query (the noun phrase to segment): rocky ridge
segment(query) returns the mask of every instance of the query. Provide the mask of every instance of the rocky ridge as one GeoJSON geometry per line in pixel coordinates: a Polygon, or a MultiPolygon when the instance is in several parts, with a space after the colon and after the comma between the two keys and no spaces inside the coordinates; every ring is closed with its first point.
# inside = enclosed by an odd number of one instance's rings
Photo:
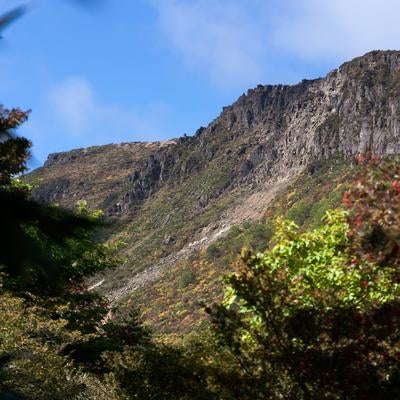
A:
{"type": "Polygon", "coordinates": [[[86,199],[91,207],[103,209],[106,216],[117,222],[110,235],[126,242],[123,252],[127,259],[126,264],[106,277],[102,289],[117,301],[136,287],[137,282],[152,283],[151,279],[143,279],[147,271],[158,271],[149,275],[159,279],[163,269],[168,269],[177,258],[191,255],[190,244],[209,245],[215,234],[247,219],[256,219],[261,216],[277,189],[283,187],[315,160],[339,156],[350,159],[358,153],[369,152],[380,155],[396,154],[400,153],[400,51],[375,51],[346,63],[323,78],[303,81],[296,85],[260,85],[243,95],[232,105],[224,108],[220,116],[191,136],[158,143],[131,143],[103,146],[50,155],[44,167],[32,173],[27,179],[41,182],[34,194],[42,202],[56,202],[71,208],[78,199],[86,199]]]}

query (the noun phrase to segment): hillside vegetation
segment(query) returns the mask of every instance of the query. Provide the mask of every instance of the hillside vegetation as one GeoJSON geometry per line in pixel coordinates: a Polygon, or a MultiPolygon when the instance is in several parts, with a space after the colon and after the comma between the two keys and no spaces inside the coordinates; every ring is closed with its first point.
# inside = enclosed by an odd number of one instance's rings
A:
{"type": "Polygon", "coordinates": [[[236,257],[240,241],[259,248],[267,241],[270,229],[262,225],[269,213],[287,215],[305,228],[316,226],[325,210],[338,203],[352,169],[353,160],[357,154],[368,152],[383,156],[399,153],[400,79],[400,53],[395,51],[375,51],[346,63],[323,78],[303,81],[296,85],[260,85],[244,94],[233,104],[224,108],[219,117],[190,137],[182,137],[159,143],[128,143],[95,147],[50,155],[44,166],[28,175],[25,180],[35,186],[34,197],[41,202],[57,203],[70,209],[80,200],[86,200],[90,210],[100,208],[110,223],[98,236],[122,242],[120,249],[121,264],[111,272],[105,271],[91,279],[91,284],[98,284],[99,293],[107,295],[119,311],[132,303],[140,305],[144,319],[163,333],[189,332],[194,324],[202,320],[197,313],[201,299],[213,299],[219,289],[219,277],[229,269],[229,262],[236,257]]]}
{"type": "Polygon", "coordinates": [[[270,204],[266,205],[263,217],[259,220],[245,222],[232,227],[223,237],[195,252],[189,257],[177,263],[164,274],[162,279],[152,285],[146,286],[136,291],[120,305],[120,312],[128,310],[130,305],[140,305],[141,319],[158,333],[172,341],[181,339],[183,334],[189,333],[194,329],[204,328],[204,320],[206,316],[202,304],[221,297],[223,284],[221,278],[232,269],[232,265],[238,258],[243,246],[256,252],[264,251],[269,245],[273,230],[273,220],[278,214],[294,221],[304,230],[320,226],[327,210],[341,206],[343,194],[357,171],[358,166],[338,159],[318,162],[312,165],[298,177],[296,181],[278,194],[270,204]]]}
{"type": "MultiPolygon", "coordinates": [[[[282,399],[382,399],[398,397],[400,372],[399,299],[400,163],[398,159],[380,160],[376,157],[358,156],[359,170],[351,169],[341,162],[312,165],[286,193],[281,193],[267,211],[262,222],[245,224],[230,231],[226,237],[210,246],[179,279],[178,290],[186,290],[196,279],[196,266],[204,262],[227,262],[239,240],[245,243],[236,259],[229,261],[234,269],[224,277],[222,296],[215,302],[205,299],[203,307],[209,318],[201,333],[189,326],[191,332],[179,346],[157,339],[138,321],[135,311],[110,319],[108,299],[93,292],[85,282],[89,276],[116,265],[115,248],[109,243],[99,244],[95,239],[101,213],[88,211],[82,201],[76,213],[70,213],[57,206],[42,205],[31,198],[31,188],[12,176],[24,169],[30,143],[25,139],[9,138],[0,144],[0,155],[3,165],[0,176],[0,204],[8,234],[1,240],[20,244],[17,251],[10,245],[1,250],[0,300],[0,397],[5,398],[41,400],[54,399],[137,399],[162,400],[171,398],[185,400],[282,399]],[[280,217],[271,218],[274,208],[299,217],[303,224],[301,229],[294,221],[280,217]],[[340,196],[344,205],[339,209],[326,211],[320,220],[316,218],[328,201],[335,203],[340,196]],[[308,210],[295,199],[302,194],[301,200],[313,196],[308,210]],[[357,180],[349,177],[350,172],[359,176],[357,180]],[[347,189],[343,194],[344,179],[347,189]]],[[[3,110],[0,114],[0,133],[11,123],[16,128],[28,115],[17,110],[3,110]]],[[[183,329],[185,319],[176,323],[183,329]]]]}
{"type": "Polygon", "coordinates": [[[13,134],[30,113],[0,108],[0,209],[3,228],[0,233],[0,398],[36,400],[132,400],[266,400],[346,400],[399,398],[400,366],[400,225],[399,94],[400,52],[372,52],[340,67],[323,78],[290,86],[260,86],[241,97],[206,128],[201,128],[195,135],[160,143],[131,143],[90,148],[50,155],[44,167],[18,180],[17,176],[25,170],[31,142],[13,134]]]}

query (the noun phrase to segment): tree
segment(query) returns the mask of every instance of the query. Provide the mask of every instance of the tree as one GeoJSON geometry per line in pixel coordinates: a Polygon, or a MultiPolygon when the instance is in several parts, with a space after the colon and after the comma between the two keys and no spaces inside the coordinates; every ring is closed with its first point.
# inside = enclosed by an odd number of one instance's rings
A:
{"type": "Polygon", "coordinates": [[[249,399],[386,399],[399,397],[400,367],[400,339],[399,326],[400,310],[399,259],[398,242],[400,235],[398,200],[399,161],[389,161],[365,170],[364,177],[357,181],[343,199],[350,208],[349,212],[341,210],[328,212],[325,218],[325,226],[302,234],[293,222],[277,219],[273,245],[266,253],[253,254],[244,248],[235,273],[226,278],[227,289],[223,303],[209,309],[218,339],[222,345],[228,348],[236,360],[238,373],[243,381],[243,391],[249,399]]]}
{"type": "Polygon", "coordinates": [[[109,381],[120,399],[161,400],[167,399],[186,400],[211,400],[221,398],[209,391],[207,379],[208,374],[205,366],[197,359],[179,349],[170,346],[143,340],[139,345],[126,347],[123,352],[110,354],[108,359],[111,367],[111,372],[109,376],[109,381]]]}
{"type": "Polygon", "coordinates": [[[89,213],[85,202],[79,202],[77,211],[72,213],[55,206],[39,204],[31,197],[31,188],[14,177],[25,170],[30,144],[26,139],[14,137],[10,129],[16,129],[29,115],[19,110],[0,109],[0,132],[5,139],[0,144],[0,215],[4,229],[0,235],[0,397],[6,394],[34,400],[60,399],[103,399],[122,398],[159,399],[169,398],[184,399],[192,398],[210,399],[203,368],[180,350],[153,342],[147,329],[141,326],[134,314],[122,320],[105,321],[108,305],[106,299],[95,293],[87,290],[86,277],[117,264],[119,260],[113,255],[116,246],[95,241],[94,229],[99,227],[100,212],[89,213]]]}
{"type": "Polygon", "coordinates": [[[31,197],[30,187],[15,179],[15,175],[24,171],[29,153],[30,142],[24,138],[16,137],[13,132],[29,115],[17,109],[9,110],[0,107],[0,218],[2,222],[0,238],[0,363],[2,367],[0,377],[0,395],[11,391],[29,399],[63,399],[67,391],[71,398],[86,390],[73,357],[75,347],[106,334],[100,328],[107,309],[105,300],[98,295],[87,291],[85,281],[87,277],[103,269],[116,265],[117,260],[113,255],[113,249],[111,245],[97,243],[94,236],[94,229],[99,226],[99,213],[88,213],[84,203],[80,204],[76,214],[66,211],[58,207],[39,204],[31,197]]]}
{"type": "Polygon", "coordinates": [[[79,339],[78,332],[73,333],[64,328],[68,321],[59,319],[55,320],[47,317],[38,306],[29,306],[20,298],[16,297],[0,288],[0,354],[1,364],[0,389],[0,399],[6,393],[14,393],[29,399],[65,399],[65,393],[69,393],[72,399],[84,389],[70,360],[61,354],[61,350],[64,344],[79,339]]]}
{"type": "Polygon", "coordinates": [[[16,290],[36,290],[43,294],[47,292],[59,293],[63,286],[68,285],[71,279],[76,280],[80,276],[95,272],[95,268],[86,265],[85,269],[66,267],[65,258],[70,254],[77,256],[78,249],[84,253],[84,248],[90,240],[89,232],[98,225],[95,216],[84,215],[83,211],[78,215],[66,211],[58,207],[41,205],[31,198],[30,187],[12,178],[16,175],[25,171],[31,143],[27,139],[13,136],[13,131],[21,125],[28,117],[28,113],[18,109],[6,110],[0,106],[0,218],[2,222],[2,228],[0,232],[0,264],[7,275],[7,283],[16,290]],[[78,242],[84,243],[79,249],[78,242]]]}

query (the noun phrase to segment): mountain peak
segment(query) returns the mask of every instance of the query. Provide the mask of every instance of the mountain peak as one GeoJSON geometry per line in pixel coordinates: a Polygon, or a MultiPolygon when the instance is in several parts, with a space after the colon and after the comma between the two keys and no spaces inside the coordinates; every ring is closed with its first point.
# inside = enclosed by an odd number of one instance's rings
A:
{"type": "Polygon", "coordinates": [[[72,208],[77,200],[85,199],[91,207],[102,209],[107,217],[117,221],[112,234],[127,243],[122,252],[129,257],[127,263],[105,281],[102,287],[115,301],[127,293],[160,277],[162,272],[228,232],[230,227],[247,220],[260,218],[274,196],[314,162],[341,157],[350,160],[358,153],[369,152],[383,156],[400,153],[400,51],[373,51],[344,64],[323,78],[302,81],[294,85],[260,85],[241,96],[206,127],[200,128],[193,137],[183,137],[166,142],[144,143],[128,143],[95,147],[50,155],[44,167],[32,173],[27,179],[34,181],[40,179],[41,183],[35,192],[36,198],[44,202],[54,202],[72,208]]]}

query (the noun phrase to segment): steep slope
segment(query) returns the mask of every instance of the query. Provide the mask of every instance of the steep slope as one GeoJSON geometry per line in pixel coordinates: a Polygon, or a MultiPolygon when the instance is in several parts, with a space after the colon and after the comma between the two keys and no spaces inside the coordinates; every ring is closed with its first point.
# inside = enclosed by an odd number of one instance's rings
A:
{"type": "Polygon", "coordinates": [[[276,194],[292,183],[306,167],[317,160],[325,160],[339,156],[348,160],[361,151],[383,155],[400,153],[400,51],[376,51],[346,63],[322,79],[303,81],[296,85],[261,85],[242,96],[232,105],[223,109],[221,115],[204,128],[200,128],[193,137],[184,137],[161,143],[130,143],[97,147],[50,155],[43,168],[33,172],[27,180],[40,183],[34,195],[43,202],[56,202],[71,208],[77,200],[86,199],[92,208],[101,208],[114,224],[108,234],[125,241],[122,252],[126,257],[126,264],[102,277],[104,283],[98,287],[110,296],[115,303],[127,299],[134,290],[145,291],[166,272],[227,234],[232,226],[261,218],[265,210],[276,194]]]}
{"type": "Polygon", "coordinates": [[[151,285],[144,285],[131,293],[130,297],[126,299],[128,304],[140,304],[140,309],[143,320],[150,324],[159,334],[171,340],[179,340],[184,335],[205,325],[205,314],[201,303],[209,305],[211,301],[221,298],[223,286],[221,280],[222,275],[230,272],[243,246],[258,251],[264,251],[267,247],[273,231],[274,216],[282,215],[293,220],[304,229],[315,227],[321,225],[321,219],[327,209],[335,208],[341,205],[344,191],[348,188],[347,183],[353,180],[358,171],[357,165],[349,164],[344,159],[331,159],[313,163],[300,174],[294,182],[278,193],[266,209],[264,214],[259,220],[247,221],[236,225],[209,245],[195,250],[189,257],[177,259],[163,276],[151,285]]]}

